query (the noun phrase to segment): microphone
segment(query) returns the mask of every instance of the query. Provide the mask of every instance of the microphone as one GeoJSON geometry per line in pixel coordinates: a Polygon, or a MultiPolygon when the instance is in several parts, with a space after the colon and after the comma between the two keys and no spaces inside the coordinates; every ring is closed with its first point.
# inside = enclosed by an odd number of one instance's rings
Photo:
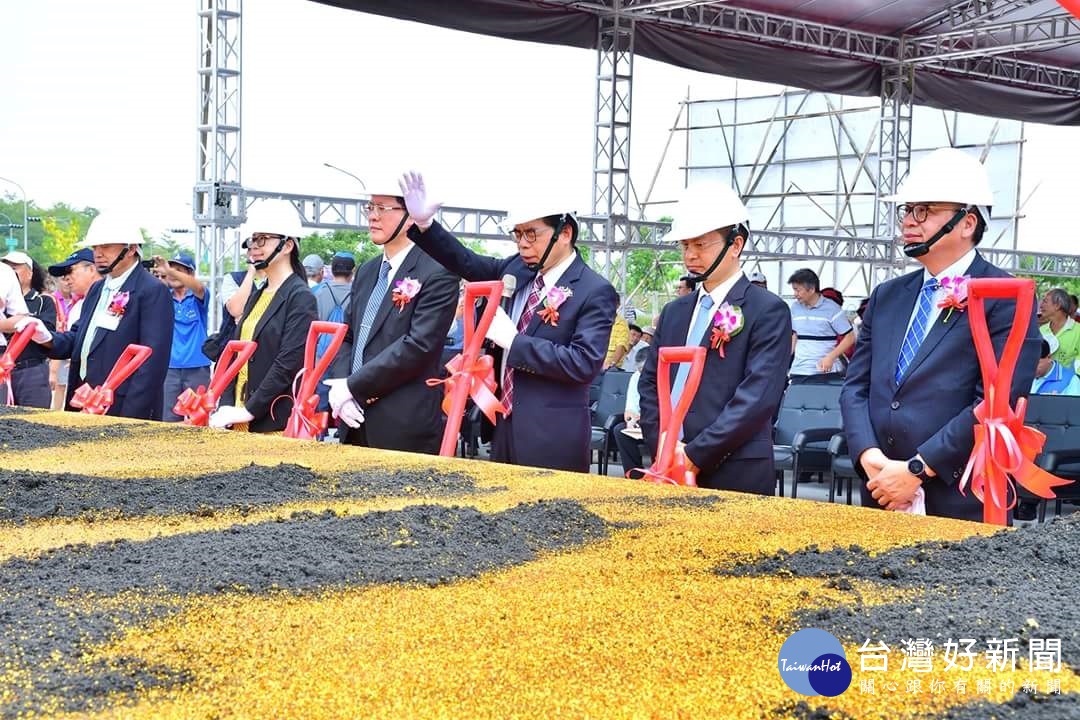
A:
{"type": "Polygon", "coordinates": [[[507,274],[502,277],[503,286],[501,306],[508,316],[512,314],[513,298],[516,291],[516,287],[517,281],[515,276],[511,274],[507,274]]]}

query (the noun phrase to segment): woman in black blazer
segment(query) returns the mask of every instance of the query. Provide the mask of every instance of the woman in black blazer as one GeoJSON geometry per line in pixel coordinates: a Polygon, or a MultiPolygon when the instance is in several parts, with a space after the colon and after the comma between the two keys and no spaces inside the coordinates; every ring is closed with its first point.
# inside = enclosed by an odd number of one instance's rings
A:
{"type": "Polygon", "coordinates": [[[293,407],[292,388],[294,378],[303,366],[306,339],[311,322],[317,318],[316,301],[307,284],[304,270],[299,257],[299,238],[302,231],[296,211],[290,204],[263,200],[252,208],[243,230],[246,236],[244,244],[249,260],[256,268],[265,270],[267,282],[249,295],[232,339],[253,340],[258,344],[255,353],[236,379],[223,393],[219,407],[209,420],[210,426],[255,432],[273,432],[283,430],[293,407]]]}

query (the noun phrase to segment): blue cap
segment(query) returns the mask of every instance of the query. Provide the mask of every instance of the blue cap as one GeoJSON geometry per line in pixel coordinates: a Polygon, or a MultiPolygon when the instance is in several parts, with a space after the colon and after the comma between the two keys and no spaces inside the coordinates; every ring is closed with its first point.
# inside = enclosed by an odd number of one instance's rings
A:
{"type": "Polygon", "coordinates": [[[167,262],[169,262],[169,264],[178,265],[194,272],[196,269],[195,261],[192,255],[187,253],[179,253],[167,262]]]}
{"type": "Polygon", "coordinates": [[[350,260],[354,260],[355,262],[355,257],[353,253],[346,251],[338,251],[334,253],[333,257],[342,258],[346,258],[350,260]]]}
{"type": "Polygon", "coordinates": [[[62,262],[49,266],[48,270],[49,274],[55,277],[61,277],[67,274],[72,266],[80,262],[94,263],[93,251],[87,247],[76,251],[71,254],[62,262]]]}

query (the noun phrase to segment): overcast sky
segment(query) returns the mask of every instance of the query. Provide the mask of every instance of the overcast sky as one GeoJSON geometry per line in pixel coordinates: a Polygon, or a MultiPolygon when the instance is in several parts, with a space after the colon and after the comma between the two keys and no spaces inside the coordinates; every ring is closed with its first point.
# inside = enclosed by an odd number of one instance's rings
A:
{"type": "MultiPolygon", "coordinates": [[[[246,0],[243,10],[243,185],[254,189],[316,194],[356,195],[355,182],[322,166],[323,161],[339,165],[378,185],[392,182],[401,169],[423,169],[448,204],[505,209],[523,198],[541,194],[589,210],[596,61],[595,52],[493,39],[340,10],[304,0],[246,0]]],[[[192,227],[189,204],[196,170],[197,59],[198,31],[195,0],[83,2],[76,0],[7,1],[0,61],[9,91],[0,118],[0,175],[18,181],[41,206],[57,201],[131,213],[153,233],[169,227],[192,227]]],[[[1077,242],[1058,223],[1063,208],[1075,205],[1075,168],[1080,167],[1080,129],[1027,126],[1021,196],[1040,186],[1026,207],[1020,237],[1025,248],[1073,252],[1077,242]]],[[[695,99],[727,97],[735,91],[734,81],[673,68],[638,58],[635,63],[632,178],[642,196],[649,185],[687,87],[695,99]]],[[[653,200],[671,198],[679,181],[684,146],[681,134],[674,141],[653,200]]],[[[779,88],[743,82],[740,92],[776,92],[779,88]]],[[[15,188],[0,182],[0,192],[15,188]]]]}

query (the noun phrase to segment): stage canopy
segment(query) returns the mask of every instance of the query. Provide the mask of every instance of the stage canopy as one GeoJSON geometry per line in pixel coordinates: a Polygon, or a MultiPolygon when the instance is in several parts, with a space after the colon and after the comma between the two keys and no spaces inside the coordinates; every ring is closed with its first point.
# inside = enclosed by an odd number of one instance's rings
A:
{"type": "Polygon", "coordinates": [[[691,0],[600,0],[596,1],[470,0],[314,0],[328,5],[448,28],[511,39],[595,49],[599,43],[601,18],[617,17],[633,26],[633,54],[698,71],[825,92],[870,96],[882,95],[883,74],[898,69],[912,78],[913,102],[938,108],[1050,124],[1080,126],[1080,20],[1068,14],[1056,0],[961,0],[945,5],[939,0],[732,0],[728,2],[695,2],[691,0]]]}

